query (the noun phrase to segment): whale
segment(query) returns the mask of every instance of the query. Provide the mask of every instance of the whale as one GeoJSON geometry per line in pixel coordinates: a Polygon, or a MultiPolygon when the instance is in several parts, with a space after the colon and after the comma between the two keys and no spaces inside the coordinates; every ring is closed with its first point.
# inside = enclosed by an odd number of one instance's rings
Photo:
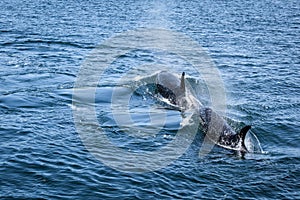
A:
{"type": "Polygon", "coordinates": [[[249,125],[244,126],[240,131],[236,132],[234,130],[227,122],[224,118],[211,108],[203,106],[203,104],[197,99],[186,85],[185,80],[185,72],[182,73],[181,76],[165,71],[159,71],[156,78],[156,83],[157,93],[167,100],[171,105],[177,106],[178,110],[182,112],[189,110],[193,110],[199,119],[199,122],[205,135],[206,135],[215,143],[219,146],[244,153],[249,152],[245,144],[245,139],[248,132],[252,127],[249,125]]]}
{"type": "Polygon", "coordinates": [[[196,98],[195,97],[188,88],[185,83],[185,72],[182,73],[180,77],[175,74],[167,72],[168,71],[162,71],[157,74],[156,80],[156,84],[157,92],[164,98],[175,108],[181,111],[192,110],[190,109],[196,110],[203,106],[202,105],[200,101],[196,98]]]}

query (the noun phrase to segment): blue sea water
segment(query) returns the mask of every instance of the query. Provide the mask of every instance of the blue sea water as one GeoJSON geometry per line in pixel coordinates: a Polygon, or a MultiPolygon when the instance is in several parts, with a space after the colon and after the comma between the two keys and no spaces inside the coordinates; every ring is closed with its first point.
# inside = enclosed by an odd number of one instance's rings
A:
{"type": "MultiPolygon", "coordinates": [[[[2,0],[0,4],[0,150],[0,199],[11,199],[157,199],[300,199],[300,153],[300,72],[300,4],[298,0],[274,1],[261,0],[239,1],[208,0],[200,1],[157,0],[141,1],[76,1],[2,0]],[[102,45],[110,39],[138,28],[150,30],[163,29],[183,34],[202,46],[220,72],[226,93],[226,118],[237,129],[246,124],[252,124],[251,133],[257,137],[263,151],[249,153],[243,158],[231,151],[216,146],[204,158],[198,155],[204,138],[200,129],[190,145],[181,156],[159,169],[145,172],[119,170],[98,159],[88,149],[76,126],[76,105],[74,89],[82,68],[95,48],[99,48],[105,62],[112,50],[102,45]]],[[[160,149],[172,142],[181,126],[183,117],[178,111],[173,110],[153,96],[155,90],[151,84],[143,84],[152,79],[152,66],[166,66],[175,73],[186,72],[190,83],[199,99],[210,105],[209,93],[202,79],[185,59],[175,54],[154,50],[139,49],[119,56],[105,71],[96,89],[95,107],[97,120],[111,143],[128,152],[133,151],[141,153],[160,149]],[[112,96],[116,90],[116,100],[131,95],[128,101],[132,119],[138,127],[120,126],[115,119],[123,115],[124,106],[116,106],[112,114],[112,96]],[[154,114],[152,120],[149,113],[165,111],[167,116],[165,124],[159,132],[152,132],[162,123],[154,114]],[[120,82],[122,76],[128,77],[120,82]]],[[[111,151],[106,159],[112,163],[121,156],[111,151]]],[[[188,131],[182,141],[190,139],[188,131]]],[[[154,160],[145,160],[145,166],[154,160]]],[[[166,155],[157,155],[158,160],[166,155]]]]}

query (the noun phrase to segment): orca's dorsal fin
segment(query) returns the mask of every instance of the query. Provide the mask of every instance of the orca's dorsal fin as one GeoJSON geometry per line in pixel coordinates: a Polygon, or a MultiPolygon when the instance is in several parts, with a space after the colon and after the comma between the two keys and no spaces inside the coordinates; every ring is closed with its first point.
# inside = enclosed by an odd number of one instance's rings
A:
{"type": "Polygon", "coordinates": [[[252,126],[248,125],[244,127],[243,127],[238,134],[239,139],[240,137],[241,143],[243,150],[247,151],[247,149],[245,145],[245,139],[247,132],[252,128],[250,127],[252,126]]]}
{"type": "Polygon", "coordinates": [[[183,92],[185,92],[185,72],[183,72],[181,76],[181,80],[180,87],[183,92]]]}

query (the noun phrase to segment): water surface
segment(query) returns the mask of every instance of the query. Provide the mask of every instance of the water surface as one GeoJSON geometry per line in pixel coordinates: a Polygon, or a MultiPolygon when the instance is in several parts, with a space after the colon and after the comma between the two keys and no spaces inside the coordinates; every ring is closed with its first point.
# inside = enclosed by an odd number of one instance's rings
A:
{"type": "MultiPolygon", "coordinates": [[[[5,0],[0,2],[0,123],[1,142],[0,194],[1,198],[84,199],[109,198],[146,199],[155,198],[162,199],[239,198],[293,199],[300,198],[299,187],[300,164],[299,155],[299,133],[300,123],[299,86],[300,78],[299,69],[300,35],[299,30],[300,6],[297,0],[279,1],[208,1],[179,1],[175,0],[161,1],[56,1],[11,1],[5,0]],[[265,153],[247,154],[244,160],[227,150],[216,147],[204,159],[198,155],[203,137],[200,130],[192,143],[185,153],[169,165],[159,170],[143,173],[127,173],[113,169],[99,161],[88,152],[75,128],[72,110],[72,97],[75,81],[82,64],[91,51],[107,39],[125,31],[136,28],[162,28],[182,33],[196,41],[206,50],[219,70],[226,89],[227,103],[227,118],[238,127],[250,123],[253,127],[252,131],[258,138],[265,153]]],[[[175,136],[182,118],[177,111],[169,110],[167,124],[159,135],[147,135],[146,139],[136,139],[134,135],[124,137],[124,133],[114,122],[114,117],[109,113],[110,97],[114,87],[128,88],[128,85],[115,84],[116,80],[131,67],[143,65],[156,64],[162,65],[171,63],[174,72],[181,72],[183,67],[189,67],[183,59],[164,52],[144,51],[136,51],[120,58],[113,65],[116,70],[107,70],[107,82],[99,85],[96,95],[96,103],[97,119],[106,130],[112,142],[122,148],[143,151],[152,150],[168,144],[175,136]]],[[[149,104],[158,110],[165,105],[159,103],[149,95],[150,86],[142,86],[132,95],[131,104],[134,120],[141,125],[149,124],[149,104]]],[[[205,101],[208,91],[201,86],[202,80],[194,71],[188,71],[192,85],[198,88],[197,95],[205,101]]],[[[146,78],[152,74],[141,73],[140,78],[146,78]]],[[[134,83],[140,83],[137,78],[134,83]]]]}

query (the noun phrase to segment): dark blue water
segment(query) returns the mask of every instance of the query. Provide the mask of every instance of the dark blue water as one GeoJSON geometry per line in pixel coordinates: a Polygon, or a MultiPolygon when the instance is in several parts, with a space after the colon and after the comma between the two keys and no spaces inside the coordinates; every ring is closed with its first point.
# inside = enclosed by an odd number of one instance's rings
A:
{"type": "MultiPolygon", "coordinates": [[[[276,1],[220,1],[157,1],[31,1],[5,0],[0,2],[0,155],[0,197],[4,199],[35,199],[111,199],[115,198],[128,199],[202,199],[262,198],[269,199],[300,199],[300,153],[300,84],[300,5],[298,0],[276,1]],[[237,129],[246,124],[252,124],[251,133],[258,138],[262,151],[249,153],[243,158],[228,150],[215,146],[210,153],[203,157],[199,156],[199,151],[204,138],[200,129],[193,138],[192,142],[183,154],[164,167],[153,171],[126,170],[128,163],[116,169],[101,161],[90,153],[75,125],[76,100],[74,105],[73,89],[82,67],[94,49],[117,35],[136,28],[163,29],[184,34],[202,46],[218,68],[226,91],[227,120],[237,129]]],[[[155,90],[151,84],[145,84],[154,76],[150,72],[153,66],[168,66],[175,74],[185,70],[198,98],[210,105],[208,92],[201,78],[186,60],[171,53],[154,50],[139,49],[120,56],[105,71],[96,89],[95,108],[97,120],[105,132],[110,142],[125,151],[142,153],[156,151],[171,143],[182,125],[184,117],[180,113],[154,97],[155,90]],[[116,122],[116,116],[123,116],[122,106],[116,106],[113,115],[111,111],[112,95],[115,90],[118,95],[116,100],[131,93],[129,104],[132,119],[139,127],[121,126],[116,122]],[[165,124],[159,133],[153,132],[161,123],[159,115],[151,120],[149,113],[160,113],[164,111],[167,115],[165,124]],[[125,82],[120,81],[121,76],[128,76],[125,82]]],[[[111,151],[106,160],[112,163],[121,156],[111,151]]],[[[101,47],[102,58],[107,59],[111,49],[101,47]]],[[[188,130],[182,139],[182,144],[190,139],[188,130]]],[[[157,155],[158,160],[166,155],[157,155]]]]}

